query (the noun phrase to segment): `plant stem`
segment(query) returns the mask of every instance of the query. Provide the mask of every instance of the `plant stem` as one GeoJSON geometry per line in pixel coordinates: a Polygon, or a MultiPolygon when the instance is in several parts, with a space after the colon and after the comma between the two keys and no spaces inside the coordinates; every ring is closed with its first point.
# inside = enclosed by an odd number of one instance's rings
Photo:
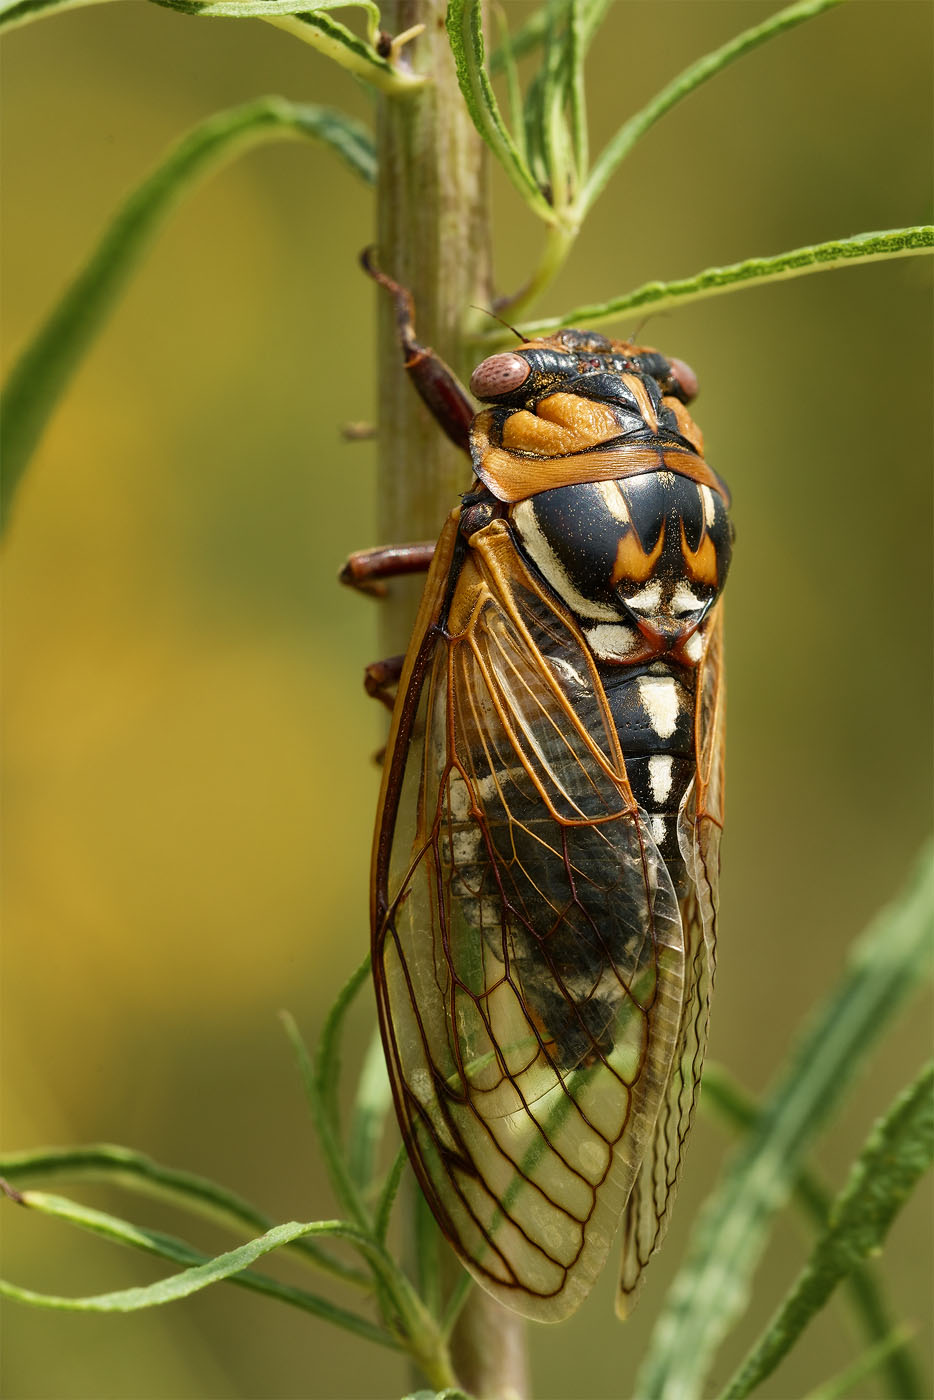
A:
{"type": "MultiPolygon", "coordinates": [[[[392,0],[383,7],[383,24],[392,35],[424,23],[426,31],[404,50],[418,72],[430,75],[432,81],[402,100],[380,98],[378,124],[378,254],[381,267],[414,294],[418,340],[433,347],[462,378],[470,368],[465,322],[471,304],[491,304],[490,212],[485,149],[462,100],[446,33],[444,0],[392,0]]],[[[383,543],[435,538],[443,521],[471,480],[469,464],[438,428],[405,378],[391,303],[382,293],[379,300],[379,410],[378,527],[383,543]]],[[[524,1395],[523,1322],[475,1289],[464,1307],[452,1338],[460,1384],[477,1397],[515,1397],[524,1395]]],[[[418,581],[400,580],[383,606],[381,642],[387,656],[404,650],[420,590],[418,581]]]]}
{"type": "MultiPolygon", "coordinates": [[[[383,23],[392,34],[422,22],[426,31],[403,50],[418,70],[434,80],[402,100],[380,99],[378,122],[378,255],[383,270],[413,292],[418,340],[434,348],[462,377],[468,369],[463,320],[471,304],[490,305],[491,274],[486,154],[461,98],[444,24],[445,6],[441,0],[394,0],[383,9],[383,23]]],[[[382,543],[436,538],[444,518],[472,479],[466,459],[449,443],[416,396],[404,373],[390,299],[379,293],[379,476],[378,525],[382,543]]],[[[420,588],[418,580],[400,580],[383,610],[382,642],[388,655],[405,649],[420,588]]]]}

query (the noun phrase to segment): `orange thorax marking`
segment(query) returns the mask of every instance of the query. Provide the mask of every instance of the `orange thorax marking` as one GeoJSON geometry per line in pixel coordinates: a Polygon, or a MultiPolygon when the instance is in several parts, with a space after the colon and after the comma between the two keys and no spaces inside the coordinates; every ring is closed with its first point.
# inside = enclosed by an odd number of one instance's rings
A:
{"type": "Polygon", "coordinates": [[[683,520],[681,526],[681,549],[689,577],[693,580],[713,587],[717,587],[717,564],[716,549],[710,536],[705,529],[696,552],[691,550],[686,538],[683,520]]]}
{"type": "Polygon", "coordinates": [[[616,559],[611,577],[612,584],[616,585],[624,580],[643,582],[648,579],[660,557],[664,546],[665,526],[664,521],[656,545],[649,554],[644,551],[634,529],[627,529],[618,544],[616,559]]]}

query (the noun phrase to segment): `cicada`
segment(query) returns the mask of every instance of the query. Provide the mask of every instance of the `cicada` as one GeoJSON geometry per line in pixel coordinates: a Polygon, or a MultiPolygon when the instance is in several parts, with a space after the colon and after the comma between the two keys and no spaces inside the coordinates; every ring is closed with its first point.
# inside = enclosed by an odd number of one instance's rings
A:
{"type": "MultiPolygon", "coordinates": [[[[373,857],[372,956],[381,1031],[399,1120],[412,1166],[441,1229],[473,1277],[505,1306],[548,1322],[568,1316],[589,1292],[623,1223],[619,1313],[631,1311],[646,1264],[665,1234],[701,1073],[714,968],[723,780],[722,592],[733,548],[727,487],[704,459],[702,437],[685,406],[698,387],[689,367],[648,348],[565,329],[482,361],[470,385],[485,407],[463,409],[475,482],[446,522],[433,553],[421,606],[401,673],[385,761],[373,857]]],[[[431,407],[452,398],[420,386],[431,407]]]]}

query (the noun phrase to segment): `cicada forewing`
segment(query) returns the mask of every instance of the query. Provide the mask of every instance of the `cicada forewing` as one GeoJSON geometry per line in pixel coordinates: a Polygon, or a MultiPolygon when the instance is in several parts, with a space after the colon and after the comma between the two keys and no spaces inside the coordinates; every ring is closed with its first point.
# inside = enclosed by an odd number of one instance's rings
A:
{"type": "Polygon", "coordinates": [[[626,1208],[617,1313],[628,1317],[637,1300],[645,1267],[664,1239],[682,1168],[685,1145],[692,1123],[707,1043],[709,1010],[715,966],[719,873],[719,848],[723,816],[723,740],[725,707],[722,660],[722,604],[717,604],[704,627],[704,648],[698,667],[695,716],[696,771],[680,806],[678,837],[691,888],[679,903],[684,941],[685,970],[676,1046],[654,1134],[626,1208]]]}
{"type": "Polygon", "coordinates": [[[399,1118],[418,1179],[449,1240],[473,1276],[511,1308],[537,1320],[558,1320],[576,1309],[598,1275],[652,1144],[660,1108],[672,1112],[673,1066],[678,1073],[692,1035],[684,1029],[700,973],[686,964],[682,916],[668,870],[630,790],[619,742],[593,657],[572,617],[523,563],[506,522],[495,520],[464,540],[453,516],[442,535],[402,682],[387,758],[374,856],[373,958],[381,1025],[399,1118]]]}

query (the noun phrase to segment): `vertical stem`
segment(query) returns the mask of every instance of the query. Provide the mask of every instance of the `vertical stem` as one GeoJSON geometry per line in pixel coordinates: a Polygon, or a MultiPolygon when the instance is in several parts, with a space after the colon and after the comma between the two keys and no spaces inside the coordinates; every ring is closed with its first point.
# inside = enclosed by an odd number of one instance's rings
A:
{"type": "MultiPolygon", "coordinates": [[[[383,7],[383,23],[394,35],[422,22],[427,30],[401,52],[419,71],[430,74],[434,81],[404,98],[379,98],[378,246],[382,268],[414,294],[418,339],[436,350],[463,377],[468,371],[463,331],[465,312],[472,304],[491,304],[490,221],[485,150],[462,101],[444,25],[444,0],[393,0],[383,7]]],[[[472,478],[468,462],[444,437],[405,379],[390,300],[379,296],[379,530],[383,543],[436,538],[442,522],[472,478]]],[[[419,590],[417,582],[395,587],[383,615],[386,655],[405,649],[419,590]]]]}
{"type": "MultiPolygon", "coordinates": [[[[396,35],[421,22],[426,31],[402,52],[418,71],[432,75],[433,82],[404,98],[379,98],[378,244],[381,267],[413,292],[419,341],[432,347],[464,378],[469,371],[463,328],[467,307],[491,304],[490,213],[485,149],[462,101],[444,25],[445,0],[389,0],[383,7],[383,24],[396,35]]],[[[383,542],[436,538],[443,520],[472,479],[469,464],[433,422],[404,375],[390,301],[379,296],[379,531],[383,542]]],[[[452,1342],[460,1385],[482,1400],[519,1400],[527,1394],[523,1321],[474,1288],[462,1311],[452,1342]]],[[[381,642],[387,656],[405,649],[419,592],[418,581],[399,580],[384,606],[381,642]]]]}

